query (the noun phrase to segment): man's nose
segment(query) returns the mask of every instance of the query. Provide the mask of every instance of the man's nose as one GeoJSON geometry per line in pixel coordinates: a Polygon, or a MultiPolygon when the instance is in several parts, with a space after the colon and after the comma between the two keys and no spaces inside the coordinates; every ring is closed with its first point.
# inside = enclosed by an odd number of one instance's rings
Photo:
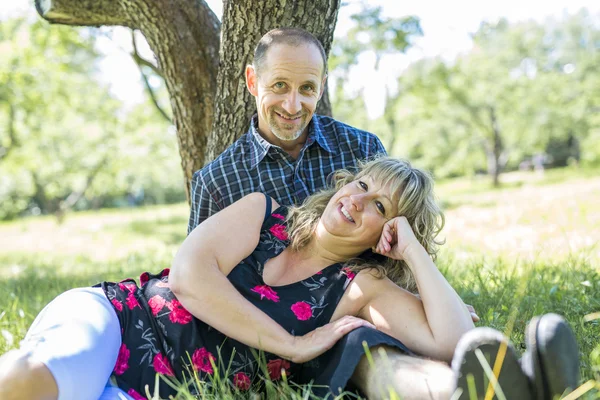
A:
{"type": "Polygon", "coordinates": [[[287,113],[293,116],[297,115],[301,110],[301,105],[300,98],[298,94],[294,92],[290,92],[292,93],[287,94],[282,106],[287,113]]]}

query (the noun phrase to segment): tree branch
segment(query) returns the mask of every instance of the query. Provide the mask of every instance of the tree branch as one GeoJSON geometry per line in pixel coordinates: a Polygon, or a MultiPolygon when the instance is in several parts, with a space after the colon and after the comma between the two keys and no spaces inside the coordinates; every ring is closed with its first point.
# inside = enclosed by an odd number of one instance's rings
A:
{"type": "Polygon", "coordinates": [[[164,79],[162,71],[155,65],[151,62],[144,58],[140,56],[137,46],[137,43],[135,37],[135,33],[134,29],[131,29],[132,46],[134,51],[130,54],[138,66],[144,66],[149,68],[157,75],[164,79]]]}
{"type": "Polygon", "coordinates": [[[156,67],[146,60],[142,58],[139,54],[136,41],[135,36],[134,30],[131,30],[131,36],[133,49],[133,53],[131,55],[139,69],[140,73],[146,89],[149,95],[151,100],[155,107],[168,123],[172,124],[173,123],[172,119],[167,113],[160,105],[154,91],[149,83],[148,79],[145,74],[143,70],[143,66],[150,66],[162,79],[162,76],[156,67]]]}
{"type": "Polygon", "coordinates": [[[132,20],[119,0],[35,0],[36,9],[41,17],[52,23],[58,23],[68,25],[92,26],[107,25],[112,25],[131,26],[132,20]]]}
{"type": "Polygon", "coordinates": [[[105,156],[90,172],[87,177],[84,187],[78,191],[74,191],[67,196],[64,200],[60,201],[59,206],[59,211],[63,213],[69,210],[83,197],[86,192],[91,186],[93,182],[98,174],[106,164],[109,156],[105,156]]]}

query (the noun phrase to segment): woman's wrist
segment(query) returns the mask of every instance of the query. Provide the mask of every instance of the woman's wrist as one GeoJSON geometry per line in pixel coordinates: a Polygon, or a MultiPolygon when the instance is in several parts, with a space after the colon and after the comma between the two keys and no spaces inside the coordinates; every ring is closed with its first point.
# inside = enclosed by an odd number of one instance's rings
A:
{"type": "Polygon", "coordinates": [[[417,242],[416,243],[412,243],[407,246],[404,250],[402,254],[402,258],[406,263],[411,270],[415,267],[421,262],[425,259],[430,259],[429,255],[422,245],[417,242]]]}

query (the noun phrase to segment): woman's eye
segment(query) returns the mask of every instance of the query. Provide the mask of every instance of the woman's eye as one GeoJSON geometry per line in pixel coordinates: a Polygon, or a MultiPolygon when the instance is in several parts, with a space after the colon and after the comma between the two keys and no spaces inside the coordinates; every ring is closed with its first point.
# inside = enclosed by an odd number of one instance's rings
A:
{"type": "Polygon", "coordinates": [[[381,202],[377,201],[376,204],[377,207],[380,212],[384,215],[385,215],[385,208],[381,202]]]}
{"type": "Polygon", "coordinates": [[[358,183],[363,190],[367,191],[368,189],[368,185],[362,181],[358,181],[358,183]]]}

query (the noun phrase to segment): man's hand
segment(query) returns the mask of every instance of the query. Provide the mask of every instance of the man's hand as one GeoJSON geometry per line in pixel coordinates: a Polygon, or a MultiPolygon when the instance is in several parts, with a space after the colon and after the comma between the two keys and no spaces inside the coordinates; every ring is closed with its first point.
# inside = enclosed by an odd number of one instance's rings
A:
{"type": "Polygon", "coordinates": [[[334,346],[336,342],[349,332],[361,326],[377,329],[374,325],[363,319],[352,316],[345,316],[316,329],[303,336],[298,336],[294,338],[292,355],[289,360],[295,363],[302,363],[315,358],[334,346]]]}

